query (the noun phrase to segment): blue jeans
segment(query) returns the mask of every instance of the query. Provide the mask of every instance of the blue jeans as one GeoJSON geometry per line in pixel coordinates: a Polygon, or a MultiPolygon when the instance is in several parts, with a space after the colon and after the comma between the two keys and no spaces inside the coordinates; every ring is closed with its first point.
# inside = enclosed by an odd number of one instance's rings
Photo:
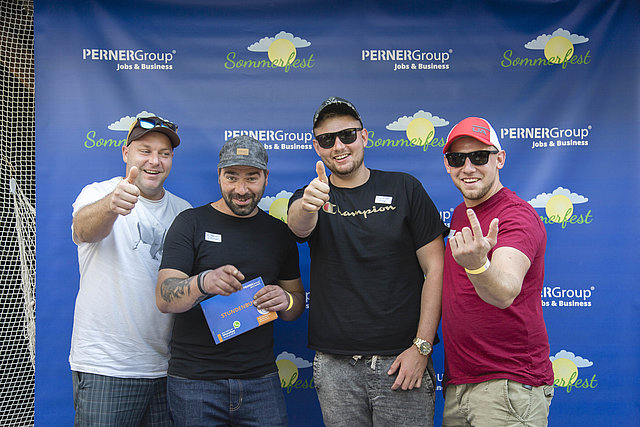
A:
{"type": "Polygon", "coordinates": [[[169,375],[167,383],[169,410],[175,426],[222,426],[226,425],[237,426],[288,426],[288,421],[284,397],[281,387],[278,373],[274,372],[259,378],[245,379],[193,380],[169,375]]]}
{"type": "Polygon", "coordinates": [[[171,426],[167,405],[166,392],[166,377],[154,379],[140,378],[120,378],[88,373],[72,371],[73,395],[75,414],[74,426],[81,426],[171,426]]]}
{"type": "Polygon", "coordinates": [[[387,373],[396,356],[367,356],[357,360],[350,356],[333,355],[317,352],[314,359],[314,381],[322,411],[324,422],[327,426],[361,427],[366,426],[433,426],[435,399],[435,374],[430,357],[422,381],[421,387],[410,390],[391,390],[397,375],[388,375],[387,373]]]}

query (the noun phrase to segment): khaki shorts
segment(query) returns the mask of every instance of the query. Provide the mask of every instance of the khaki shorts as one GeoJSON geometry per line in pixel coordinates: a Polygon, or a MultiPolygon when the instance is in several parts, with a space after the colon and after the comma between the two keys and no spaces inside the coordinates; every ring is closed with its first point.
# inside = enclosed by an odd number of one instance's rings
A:
{"type": "Polygon", "coordinates": [[[549,409],[554,392],[553,385],[533,387],[509,379],[497,379],[475,384],[448,385],[446,390],[443,417],[443,427],[463,426],[484,427],[523,426],[542,427],[547,426],[547,421],[549,409]]]}

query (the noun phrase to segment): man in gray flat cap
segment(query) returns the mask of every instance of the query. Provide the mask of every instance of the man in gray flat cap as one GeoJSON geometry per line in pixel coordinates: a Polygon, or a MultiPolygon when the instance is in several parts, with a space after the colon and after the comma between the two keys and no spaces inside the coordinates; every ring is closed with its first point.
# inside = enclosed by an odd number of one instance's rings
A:
{"type": "Polygon", "coordinates": [[[177,313],[171,341],[171,355],[168,372],[168,399],[170,413],[175,425],[287,425],[286,407],[273,352],[273,321],[216,344],[199,303],[209,298],[223,298],[242,289],[242,282],[261,276],[266,286],[255,294],[253,302],[257,308],[277,313],[285,321],[295,320],[305,308],[304,291],[300,277],[297,246],[286,225],[257,207],[268,181],[268,155],[262,143],[247,136],[239,136],[228,140],[221,149],[218,167],[218,180],[222,196],[219,200],[184,212],[176,218],[167,233],[156,291],[156,303],[162,312],[177,313]]]}

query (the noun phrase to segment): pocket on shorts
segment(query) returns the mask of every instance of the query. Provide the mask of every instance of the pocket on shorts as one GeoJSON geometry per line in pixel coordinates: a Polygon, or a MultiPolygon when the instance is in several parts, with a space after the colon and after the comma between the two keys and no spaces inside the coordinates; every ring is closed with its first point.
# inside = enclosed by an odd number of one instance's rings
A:
{"type": "Polygon", "coordinates": [[[523,384],[513,380],[506,380],[506,390],[507,404],[509,405],[509,409],[518,420],[523,420],[527,417],[531,407],[532,391],[531,387],[524,387],[523,384]]]}

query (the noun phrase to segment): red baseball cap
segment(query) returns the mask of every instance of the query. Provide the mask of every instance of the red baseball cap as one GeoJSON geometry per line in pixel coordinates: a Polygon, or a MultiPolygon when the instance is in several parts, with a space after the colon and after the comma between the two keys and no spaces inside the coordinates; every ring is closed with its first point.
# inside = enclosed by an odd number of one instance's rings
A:
{"type": "Polygon", "coordinates": [[[495,131],[488,121],[482,118],[474,117],[469,117],[464,119],[452,128],[447,138],[447,141],[443,149],[443,153],[447,153],[450,146],[453,141],[461,137],[466,136],[471,137],[489,146],[493,146],[500,151],[503,151],[495,131]]]}

